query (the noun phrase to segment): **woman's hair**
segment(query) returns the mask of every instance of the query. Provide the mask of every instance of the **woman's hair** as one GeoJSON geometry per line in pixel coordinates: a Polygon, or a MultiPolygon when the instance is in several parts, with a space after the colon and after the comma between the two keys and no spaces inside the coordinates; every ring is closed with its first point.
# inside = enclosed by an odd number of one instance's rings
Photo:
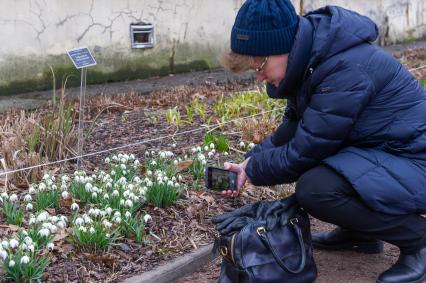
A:
{"type": "Polygon", "coordinates": [[[252,66],[253,58],[254,60],[253,56],[244,55],[232,52],[233,51],[227,50],[222,53],[220,57],[220,62],[221,64],[224,68],[233,72],[243,72],[249,70],[252,66]]]}

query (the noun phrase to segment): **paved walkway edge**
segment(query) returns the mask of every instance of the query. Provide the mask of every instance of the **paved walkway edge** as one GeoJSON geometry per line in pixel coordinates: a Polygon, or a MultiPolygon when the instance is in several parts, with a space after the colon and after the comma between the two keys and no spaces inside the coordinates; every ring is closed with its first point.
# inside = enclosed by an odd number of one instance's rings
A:
{"type": "Polygon", "coordinates": [[[125,280],[124,283],[168,283],[179,278],[197,271],[200,267],[204,266],[213,260],[216,256],[211,252],[214,244],[210,244],[210,245],[200,248],[197,250],[188,254],[178,258],[167,264],[162,265],[151,271],[130,278],[125,280]]]}

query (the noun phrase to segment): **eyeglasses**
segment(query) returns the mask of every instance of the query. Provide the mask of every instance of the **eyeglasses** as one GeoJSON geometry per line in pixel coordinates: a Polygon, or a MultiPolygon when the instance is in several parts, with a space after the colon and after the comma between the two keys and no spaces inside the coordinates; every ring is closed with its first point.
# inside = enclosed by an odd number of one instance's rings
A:
{"type": "Polygon", "coordinates": [[[268,58],[270,57],[265,57],[263,61],[259,67],[254,69],[256,70],[254,71],[258,72],[262,71],[268,61],[268,58]]]}

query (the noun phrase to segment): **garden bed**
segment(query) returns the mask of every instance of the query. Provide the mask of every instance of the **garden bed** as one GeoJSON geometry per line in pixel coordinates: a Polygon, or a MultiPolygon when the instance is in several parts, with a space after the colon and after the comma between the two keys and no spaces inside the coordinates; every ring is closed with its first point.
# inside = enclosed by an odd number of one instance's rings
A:
{"type": "MultiPolygon", "coordinates": [[[[225,198],[216,192],[206,192],[204,188],[203,171],[206,164],[222,166],[224,161],[241,162],[244,153],[250,149],[249,143],[259,143],[280,122],[284,103],[269,99],[258,84],[208,84],[198,86],[166,89],[144,96],[133,94],[88,98],[85,119],[87,138],[84,145],[84,153],[105,152],[84,157],[80,173],[74,174],[76,166],[75,160],[8,176],[0,181],[7,185],[7,196],[3,195],[3,207],[0,219],[0,240],[5,241],[0,252],[4,264],[2,274],[22,280],[39,277],[47,282],[120,282],[133,275],[148,271],[165,262],[211,243],[216,235],[210,220],[212,216],[261,199],[279,199],[292,191],[292,186],[278,186],[274,188],[255,188],[247,185],[240,198],[225,198]],[[152,186],[168,192],[167,196],[156,196],[152,186]],[[44,259],[49,260],[48,268],[43,269],[44,259]],[[39,266],[38,273],[28,267],[39,266]],[[157,170],[162,170],[160,184],[157,170]],[[31,241],[27,239],[24,230],[30,235],[31,241]]],[[[19,168],[73,156],[76,143],[76,122],[78,101],[67,101],[64,96],[54,105],[35,113],[8,113],[3,116],[2,153],[2,169],[19,168]]],[[[424,50],[399,54],[401,60],[411,68],[416,68],[426,61],[424,50]]],[[[419,80],[426,80],[426,69],[413,70],[419,80]]],[[[393,258],[396,254],[393,249],[390,253],[393,258]]],[[[324,225],[315,221],[317,227],[324,225]]]]}

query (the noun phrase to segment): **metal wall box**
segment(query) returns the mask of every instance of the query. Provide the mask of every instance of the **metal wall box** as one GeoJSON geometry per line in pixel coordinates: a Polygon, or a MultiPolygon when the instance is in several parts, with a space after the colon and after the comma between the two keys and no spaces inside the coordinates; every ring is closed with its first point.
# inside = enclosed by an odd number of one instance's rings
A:
{"type": "Polygon", "coordinates": [[[152,24],[148,23],[141,22],[139,23],[134,23],[130,24],[131,47],[135,49],[148,48],[152,48],[154,43],[154,28],[152,24]]]}

